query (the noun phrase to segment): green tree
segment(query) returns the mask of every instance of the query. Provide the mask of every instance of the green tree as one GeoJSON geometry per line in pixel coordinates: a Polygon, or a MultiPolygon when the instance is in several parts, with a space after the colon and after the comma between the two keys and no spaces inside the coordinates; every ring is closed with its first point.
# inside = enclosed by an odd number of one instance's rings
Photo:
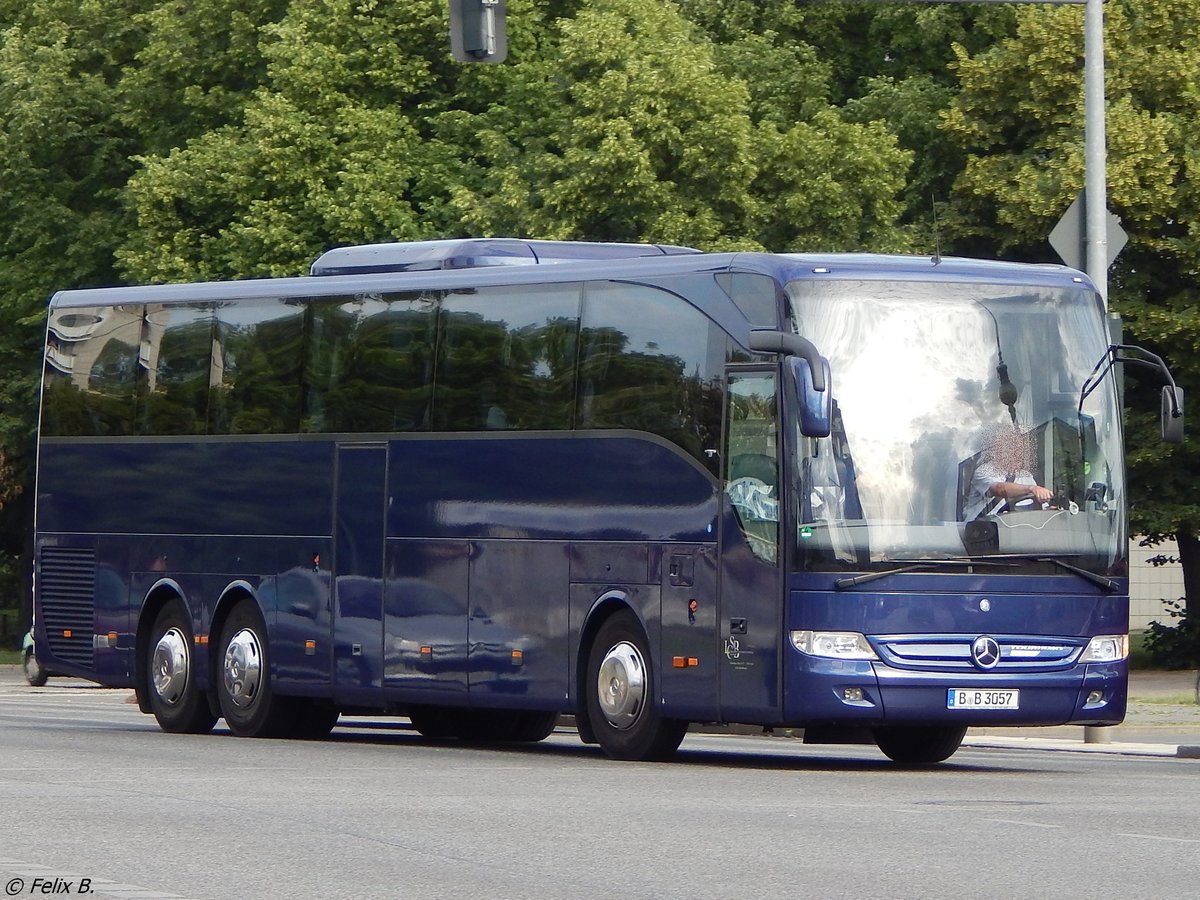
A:
{"type": "Polygon", "coordinates": [[[242,110],[267,73],[263,42],[269,42],[272,34],[263,27],[279,21],[289,6],[288,0],[157,0],[135,19],[142,37],[132,62],[121,70],[119,89],[126,122],[137,135],[143,152],[166,153],[201,134],[240,120],[242,110]]]}
{"type": "Polygon", "coordinates": [[[337,0],[295,0],[279,23],[268,27],[266,82],[252,93],[238,120],[202,135],[165,155],[140,157],[141,169],[129,182],[126,199],[138,222],[118,255],[124,271],[134,280],[179,280],[300,273],[319,252],[332,244],[427,237],[446,228],[437,213],[452,160],[422,127],[423,115],[445,103],[446,11],[438,0],[398,4],[337,0]]]}
{"type": "MultiPolygon", "coordinates": [[[[27,0],[3,5],[0,18],[7,25],[0,34],[0,206],[5,212],[0,224],[0,386],[0,551],[5,561],[18,559],[25,546],[31,493],[33,440],[46,302],[54,289],[64,286],[114,283],[112,252],[124,218],[115,191],[133,168],[128,159],[131,143],[110,89],[139,42],[133,20],[145,4],[112,0],[27,0]]],[[[18,597],[18,573],[13,562],[0,562],[0,589],[7,598],[18,597]]]]}
{"type": "MultiPolygon", "coordinates": [[[[752,98],[752,116],[756,122],[793,123],[809,121],[835,107],[841,119],[889,134],[899,148],[909,152],[912,162],[900,195],[901,210],[891,238],[875,233],[868,237],[873,249],[934,249],[933,203],[947,201],[953,181],[965,162],[965,152],[938,128],[941,115],[958,90],[951,64],[956,43],[973,51],[984,48],[1013,30],[1014,14],[1010,6],[886,4],[840,0],[801,3],[786,0],[680,0],[684,12],[712,36],[722,69],[748,83],[752,98]]],[[[857,246],[842,237],[836,246],[857,246]]],[[[869,211],[858,211],[859,217],[870,220],[869,211]]],[[[855,177],[871,177],[865,170],[855,177]]]]}
{"type": "Polygon", "coordinates": [[[901,241],[894,226],[907,158],[884,128],[844,122],[825,100],[827,75],[808,47],[770,44],[752,34],[754,7],[744,5],[746,28],[709,31],[688,20],[676,3],[645,4],[634,0],[593,0],[582,4],[575,18],[558,20],[544,36],[541,56],[514,65],[509,90],[482,112],[446,117],[460,144],[476,141],[475,163],[483,177],[456,190],[455,202],[469,230],[555,237],[664,241],[708,248],[835,249],[897,246],[901,241]],[[763,59],[765,71],[753,72],[752,59],[763,59]],[[737,46],[713,42],[732,35],[737,46]],[[756,86],[778,84],[775,92],[756,86]],[[786,109],[773,107],[787,97],[786,109]]]}
{"type": "MultiPolygon", "coordinates": [[[[1194,390],[1200,383],[1200,323],[1196,279],[1200,266],[1200,97],[1200,6],[1189,0],[1126,0],[1106,6],[1107,131],[1109,205],[1121,218],[1130,240],[1110,274],[1110,303],[1123,317],[1128,338],[1148,345],[1169,359],[1179,385],[1194,390]]],[[[1076,8],[1032,7],[1018,13],[1017,35],[977,54],[958,49],[961,90],[945,120],[945,128],[969,154],[954,194],[956,239],[962,248],[994,247],[1013,256],[1035,260],[1052,260],[1047,234],[1083,185],[1082,11],[1076,8]]],[[[1157,385],[1151,390],[1131,389],[1128,436],[1133,530],[1154,539],[1172,535],[1178,541],[1188,598],[1200,598],[1200,502],[1196,474],[1200,469],[1200,445],[1194,439],[1172,448],[1157,441],[1157,385]]]]}
{"type": "MultiPolygon", "coordinates": [[[[32,454],[47,299],[55,289],[115,284],[122,278],[113,257],[131,224],[122,200],[123,187],[137,168],[136,154],[167,148],[231,118],[262,65],[255,46],[258,18],[271,19],[286,0],[245,0],[236,9],[224,0],[33,0],[0,0],[0,203],[6,212],[0,227],[0,408],[0,557],[15,560],[26,541],[31,504],[32,454]]],[[[0,589],[5,597],[17,596],[15,566],[0,560],[0,589]]]]}

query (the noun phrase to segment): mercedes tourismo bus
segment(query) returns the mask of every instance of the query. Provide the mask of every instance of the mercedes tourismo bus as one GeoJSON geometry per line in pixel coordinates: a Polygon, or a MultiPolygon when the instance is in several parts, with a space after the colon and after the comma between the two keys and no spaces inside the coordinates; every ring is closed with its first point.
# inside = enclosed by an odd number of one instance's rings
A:
{"type": "Polygon", "coordinates": [[[1136,359],[1161,373],[1166,436],[1180,438],[1182,398],[1159,358],[1113,342],[1101,299],[1080,272],[1056,266],[869,255],[705,254],[678,247],[489,239],[342,247],[319,258],[308,277],[62,291],[50,300],[40,431],[36,520],[36,637],[38,658],[51,670],[135,690],[140,707],[170,732],[208,732],[220,717],[237,736],[324,736],[343,713],[402,715],[426,737],[483,741],[540,741],[563,714],[613,758],[657,759],[674,753],[691,722],[803,728],[807,741],[874,741],[892,759],[915,764],[948,758],[969,726],[1120,723],[1126,706],[1128,638],[1126,499],[1117,363],[1136,359]]]}

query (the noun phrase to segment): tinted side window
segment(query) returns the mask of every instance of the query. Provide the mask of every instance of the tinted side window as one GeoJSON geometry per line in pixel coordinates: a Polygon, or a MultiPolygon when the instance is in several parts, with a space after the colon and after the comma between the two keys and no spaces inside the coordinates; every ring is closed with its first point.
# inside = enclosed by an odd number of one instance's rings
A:
{"type": "Polygon", "coordinates": [[[437,298],[418,294],[363,295],[312,304],[304,376],[304,407],[300,429],[312,432],[375,432],[429,430],[437,298]]]}
{"type": "Polygon", "coordinates": [[[514,429],[568,429],[572,427],[580,290],[578,285],[486,288],[447,294],[442,302],[434,406],[434,429],[455,431],[514,429]]]}
{"type": "Polygon", "coordinates": [[[210,304],[193,307],[151,304],[146,307],[139,362],[144,369],[138,415],[140,432],[144,434],[167,435],[202,434],[207,433],[207,418],[210,394],[220,383],[220,359],[214,352],[214,310],[210,304]]]}
{"type": "Polygon", "coordinates": [[[703,450],[718,448],[722,389],[722,372],[727,346],[726,334],[695,308],[673,294],[645,286],[609,283],[589,283],[586,287],[580,345],[578,423],[580,428],[624,428],[648,431],[666,437],[712,467],[703,450]]]}
{"type": "Polygon", "coordinates": [[[778,327],[780,317],[779,312],[782,295],[775,281],[768,276],[750,273],[723,273],[716,276],[717,281],[730,297],[749,322],[756,326],[773,328],[778,327]]]}
{"type": "Polygon", "coordinates": [[[264,434],[295,433],[299,427],[300,394],[304,331],[304,312],[301,305],[280,300],[240,301],[216,309],[216,354],[220,362],[217,387],[209,403],[209,432],[223,434],[264,434]]]}
{"type": "Polygon", "coordinates": [[[130,432],[135,412],[135,390],[138,368],[138,351],[142,328],[143,310],[141,306],[53,310],[49,318],[41,428],[43,434],[50,436],[75,435],[118,435],[130,432]]]}

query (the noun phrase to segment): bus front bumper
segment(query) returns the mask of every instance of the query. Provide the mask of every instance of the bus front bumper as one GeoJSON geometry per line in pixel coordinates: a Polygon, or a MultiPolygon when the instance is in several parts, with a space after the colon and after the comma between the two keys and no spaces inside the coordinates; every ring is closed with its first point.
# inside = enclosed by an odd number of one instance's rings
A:
{"type": "Polygon", "coordinates": [[[1128,677],[1127,662],[1079,665],[1052,672],[913,671],[895,668],[878,661],[845,661],[805,658],[789,672],[794,686],[785,685],[785,716],[788,725],[825,724],[865,726],[920,724],[983,726],[1114,725],[1125,719],[1128,677]]]}

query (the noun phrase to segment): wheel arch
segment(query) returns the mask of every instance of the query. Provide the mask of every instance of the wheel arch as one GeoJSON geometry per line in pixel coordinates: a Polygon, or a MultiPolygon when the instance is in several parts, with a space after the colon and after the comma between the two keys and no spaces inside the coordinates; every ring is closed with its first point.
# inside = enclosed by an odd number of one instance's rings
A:
{"type": "Polygon", "coordinates": [[[587,743],[595,742],[588,719],[586,705],[586,677],[588,660],[592,645],[600,629],[607,620],[621,611],[628,611],[636,618],[644,636],[649,640],[647,626],[631,601],[628,593],[620,589],[609,589],[596,598],[588,612],[580,631],[575,654],[574,691],[575,718],[581,738],[587,743]]]}
{"type": "Polygon", "coordinates": [[[135,696],[140,712],[149,714],[153,712],[150,702],[147,682],[150,650],[150,634],[156,619],[163,608],[173,601],[178,601],[183,607],[195,639],[194,618],[185,591],[173,578],[162,578],[148,590],[141,605],[135,631],[135,696]]]}

